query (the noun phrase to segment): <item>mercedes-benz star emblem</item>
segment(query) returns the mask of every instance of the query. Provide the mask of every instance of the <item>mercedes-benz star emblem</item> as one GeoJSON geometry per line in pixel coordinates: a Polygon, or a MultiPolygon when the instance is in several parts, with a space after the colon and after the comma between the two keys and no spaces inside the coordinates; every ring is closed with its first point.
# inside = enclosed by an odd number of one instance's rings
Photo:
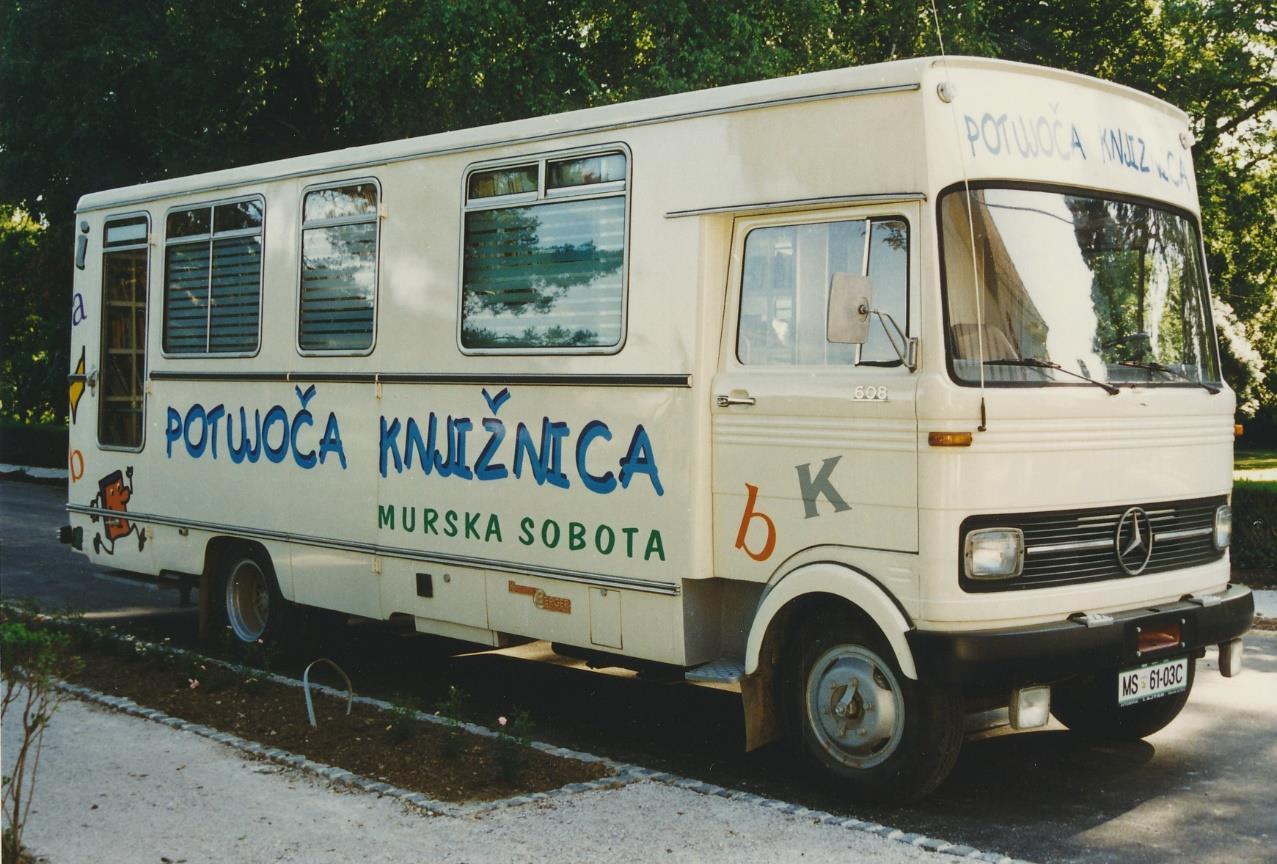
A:
{"type": "Polygon", "coordinates": [[[1132,507],[1126,511],[1119,520],[1114,538],[1114,545],[1118,562],[1125,573],[1132,576],[1138,575],[1146,569],[1152,555],[1154,538],[1148,513],[1139,507],[1132,507]]]}

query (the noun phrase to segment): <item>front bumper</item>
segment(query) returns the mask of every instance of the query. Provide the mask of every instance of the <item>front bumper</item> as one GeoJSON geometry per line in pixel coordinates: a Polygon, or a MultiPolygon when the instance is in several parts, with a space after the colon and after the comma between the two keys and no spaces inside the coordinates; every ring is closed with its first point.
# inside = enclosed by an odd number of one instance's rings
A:
{"type": "Polygon", "coordinates": [[[974,687],[1014,687],[1035,683],[1049,683],[1082,674],[1135,665],[1166,657],[1199,654],[1206,646],[1225,642],[1246,633],[1254,619],[1254,600],[1249,588],[1232,584],[1223,593],[1112,614],[1110,623],[1095,625],[1076,618],[1033,626],[962,632],[912,631],[906,634],[921,680],[974,687]],[[1137,651],[1138,627],[1152,627],[1169,620],[1180,621],[1181,642],[1178,647],[1141,655],[1137,651]]]}

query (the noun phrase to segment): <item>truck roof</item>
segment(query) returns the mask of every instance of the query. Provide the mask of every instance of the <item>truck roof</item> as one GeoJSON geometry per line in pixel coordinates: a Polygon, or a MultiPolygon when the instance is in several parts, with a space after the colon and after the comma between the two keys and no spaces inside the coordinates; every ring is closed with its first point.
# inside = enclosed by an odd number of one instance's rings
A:
{"type": "Polygon", "coordinates": [[[556,139],[566,136],[618,130],[709,115],[759,109],[798,102],[867,94],[916,91],[931,68],[983,68],[1062,79],[1078,84],[1114,92],[1157,108],[1187,124],[1186,114],[1161,100],[1131,88],[1087,76],[1046,67],[987,58],[930,56],[812,73],[687,92],[313,154],[145,183],[86,194],[78,200],[77,213],[177,196],[218,191],[267,181],[364,168],[424,157],[465,152],[525,142],[556,139]]]}

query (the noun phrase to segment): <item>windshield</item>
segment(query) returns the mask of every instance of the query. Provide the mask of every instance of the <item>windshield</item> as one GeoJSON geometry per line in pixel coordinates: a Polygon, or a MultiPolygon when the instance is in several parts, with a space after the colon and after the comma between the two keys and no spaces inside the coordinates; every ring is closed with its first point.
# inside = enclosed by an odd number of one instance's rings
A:
{"type": "Polygon", "coordinates": [[[940,203],[951,365],[957,380],[995,384],[1081,383],[1070,372],[1115,385],[1177,385],[1220,382],[1195,224],[1183,215],[1138,203],[1040,190],[981,188],[946,192],[940,203]]]}

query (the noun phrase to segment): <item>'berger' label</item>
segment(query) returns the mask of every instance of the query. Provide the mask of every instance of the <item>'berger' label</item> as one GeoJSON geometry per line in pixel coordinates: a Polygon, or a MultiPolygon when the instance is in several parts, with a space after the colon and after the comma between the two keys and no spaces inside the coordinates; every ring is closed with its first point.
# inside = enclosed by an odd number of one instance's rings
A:
{"type": "Polygon", "coordinates": [[[547,594],[544,590],[519,584],[513,580],[508,580],[508,593],[527,595],[533,597],[533,601],[536,608],[552,612],[571,614],[571,602],[570,598],[555,597],[547,594]]]}

